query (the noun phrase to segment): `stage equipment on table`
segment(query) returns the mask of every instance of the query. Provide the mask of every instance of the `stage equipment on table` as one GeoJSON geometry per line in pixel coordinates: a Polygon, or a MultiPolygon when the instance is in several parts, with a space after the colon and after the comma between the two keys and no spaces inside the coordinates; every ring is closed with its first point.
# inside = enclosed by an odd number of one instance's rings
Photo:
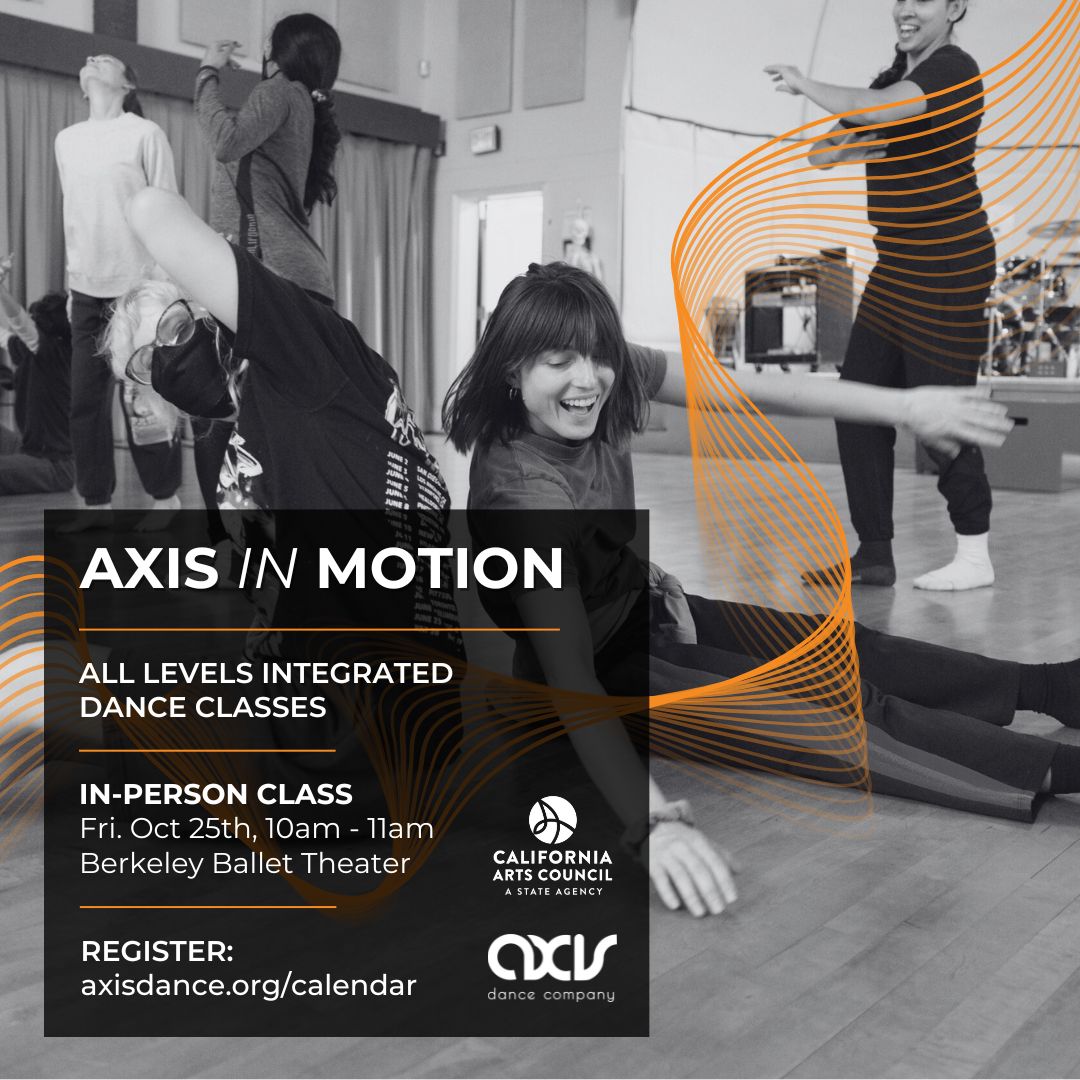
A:
{"type": "MultiPolygon", "coordinates": [[[[1059,377],[1075,375],[1080,361],[1080,309],[1076,306],[1079,280],[1076,272],[1080,267],[1068,260],[1052,264],[1043,259],[1014,256],[998,267],[997,278],[989,300],[990,313],[989,346],[983,373],[1020,376],[1059,377]]],[[[1071,223],[1049,223],[1058,227],[1071,223]]]]}
{"type": "Polygon", "coordinates": [[[746,271],[744,282],[746,361],[760,371],[766,364],[779,364],[785,372],[793,364],[808,364],[813,372],[825,364],[842,365],[853,322],[853,271],[847,263],[846,248],[825,249],[815,256],[796,258],[778,257],[774,265],[746,271]]]}

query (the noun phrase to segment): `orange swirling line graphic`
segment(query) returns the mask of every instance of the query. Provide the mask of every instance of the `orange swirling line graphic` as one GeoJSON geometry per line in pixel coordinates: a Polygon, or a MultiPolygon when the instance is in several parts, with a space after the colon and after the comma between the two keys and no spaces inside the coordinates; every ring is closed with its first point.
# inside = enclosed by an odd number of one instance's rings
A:
{"type": "Polygon", "coordinates": [[[25,556],[0,565],[0,859],[6,854],[20,835],[39,817],[42,808],[44,787],[42,771],[46,706],[67,719],[49,730],[58,752],[70,754],[77,742],[78,690],[68,688],[46,698],[47,670],[51,679],[61,672],[75,679],[80,671],[80,648],[86,658],[78,628],[82,623],[81,599],[74,573],[65,562],[44,556],[25,556]]]}
{"type": "MultiPolygon", "coordinates": [[[[732,616],[736,633],[748,655],[774,658],[744,678],[652,700],[653,743],[679,757],[692,748],[702,761],[751,766],[751,771],[710,774],[757,797],[834,816],[837,788],[855,793],[868,785],[845,536],[832,505],[798,455],[716,362],[704,337],[710,310],[739,303],[745,275],[776,256],[816,255],[822,247],[844,242],[862,279],[877,259],[864,182],[837,165],[822,170],[806,162],[807,155],[838,120],[880,111],[868,108],[808,123],[747,153],[712,181],[690,205],[675,234],[671,262],[687,382],[698,510],[715,580],[737,584],[751,605],[732,616]],[[799,584],[801,571],[834,564],[844,568],[831,583],[811,588],[799,584]],[[800,748],[781,762],[752,740],[765,731],[800,748]],[[826,613],[821,620],[774,614],[805,608],[809,603],[826,613]],[[811,784],[785,785],[783,774],[793,772],[811,784]],[[750,734],[754,716],[770,720],[750,734]]],[[[987,347],[986,283],[996,275],[998,296],[1023,295],[1030,266],[1046,258],[1056,236],[1001,274],[979,210],[972,209],[949,168],[929,167],[920,149],[904,154],[904,144],[930,139],[940,151],[961,148],[973,123],[990,113],[975,151],[959,150],[957,162],[979,170],[984,207],[1006,260],[1017,255],[1034,222],[1063,217],[1061,236],[1080,213],[1075,138],[1080,97],[1080,2],[1064,0],[1036,34],[1008,57],[975,80],[913,100],[927,103],[916,132],[908,119],[876,122],[869,148],[893,145],[879,182],[901,185],[933,214],[933,228],[906,219],[903,207],[879,223],[895,241],[901,267],[879,268],[863,289],[861,316],[868,325],[936,365],[970,372],[971,357],[987,347]],[[940,267],[940,228],[948,232],[949,257],[983,282],[956,282],[954,269],[940,267]]],[[[850,303],[849,294],[827,264],[819,269],[818,292],[824,304],[850,303]]],[[[841,816],[859,804],[840,796],[841,816]]]]}
{"type": "MultiPolygon", "coordinates": [[[[1066,240],[1076,236],[1080,151],[1075,142],[1080,98],[1080,3],[1063,0],[1034,36],[1002,61],[981,73],[985,95],[979,95],[975,80],[906,102],[927,102],[918,131],[905,131],[911,120],[890,120],[866,126],[882,137],[865,145],[869,149],[929,139],[943,152],[968,142],[958,129],[983,119],[979,144],[971,153],[961,150],[948,167],[928,166],[921,152],[889,156],[887,173],[878,162],[879,183],[901,185],[933,215],[930,222],[906,220],[910,207],[877,211],[902,268],[880,268],[864,289],[862,315],[868,325],[919,354],[925,361],[959,371],[953,360],[968,360],[986,344],[985,283],[995,279],[995,293],[1002,301],[1023,299],[1030,289],[1030,278],[1066,240]],[[997,259],[977,211],[959,188],[954,166],[971,165],[979,177],[983,208],[997,239],[997,259]],[[949,258],[983,281],[976,285],[949,283],[956,271],[935,266],[942,228],[948,232],[949,258]]],[[[705,288],[711,297],[738,298],[745,272],[776,255],[814,255],[825,245],[846,244],[858,276],[865,279],[876,259],[872,228],[866,219],[866,190],[861,177],[842,164],[815,169],[806,157],[838,119],[867,118],[890,105],[848,112],[806,124],[745,155],[706,187],[685,221],[677,289],[687,296],[705,288]]],[[[826,272],[820,287],[824,302],[845,303],[847,295],[826,272]]],[[[1055,304],[1076,305],[1080,279],[1073,278],[1055,304]]]]}

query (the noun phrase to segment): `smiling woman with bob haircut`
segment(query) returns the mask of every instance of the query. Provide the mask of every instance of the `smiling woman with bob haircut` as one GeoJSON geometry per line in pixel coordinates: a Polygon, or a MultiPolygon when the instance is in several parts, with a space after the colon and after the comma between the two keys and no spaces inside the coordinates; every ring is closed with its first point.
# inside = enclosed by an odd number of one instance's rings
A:
{"type": "MultiPolygon", "coordinates": [[[[643,428],[649,400],[687,406],[683,367],[659,351],[626,344],[613,302],[601,284],[585,272],[563,264],[533,265],[506,287],[473,355],[444,402],[444,427],[457,450],[473,452],[468,506],[475,534],[485,528],[483,511],[594,511],[587,525],[564,527],[563,588],[484,596],[493,621],[504,627],[560,627],[559,634],[516,632],[514,674],[570,691],[595,696],[637,694],[642,670],[649,670],[651,694],[703,685],[752,669],[763,661],[746,655],[731,628],[766,612],[685,594],[669,575],[646,571],[630,551],[634,517],[621,512],[636,508],[629,435],[643,428]],[[634,624],[644,614],[650,654],[642,657],[634,624]],[[678,635],[667,633],[672,602],[679,609],[678,635]]],[[[1003,816],[1030,819],[1037,793],[1080,788],[1080,749],[1006,730],[1016,708],[1033,708],[1080,727],[1080,664],[1022,665],[893,637],[856,625],[873,790],[1003,816]],[[918,783],[909,765],[919,761],[918,783]]],[[[696,827],[684,801],[669,802],[645,771],[620,719],[568,728],[570,740],[594,782],[626,827],[626,842],[643,849],[654,885],[668,908],[684,906],[695,915],[720,912],[736,898],[728,862],[696,827]],[[633,794],[648,782],[649,816],[639,821],[633,794]]],[[[970,391],[936,386],[902,390],[789,375],[782,378],[739,373],[740,388],[764,409],[906,428],[947,455],[967,444],[1000,445],[1010,427],[1003,408],[970,391]]],[[[799,776],[835,781],[836,774],[794,740],[771,749],[786,769],[799,776]]],[[[737,722],[726,721],[712,733],[719,746],[738,750],[745,738],[737,722]]]]}

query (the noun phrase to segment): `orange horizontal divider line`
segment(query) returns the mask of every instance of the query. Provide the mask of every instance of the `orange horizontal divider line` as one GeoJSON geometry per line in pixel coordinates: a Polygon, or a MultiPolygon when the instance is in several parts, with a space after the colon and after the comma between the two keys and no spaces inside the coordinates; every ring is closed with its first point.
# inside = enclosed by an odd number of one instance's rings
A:
{"type": "Polygon", "coordinates": [[[156,754],[175,754],[198,753],[208,754],[237,753],[336,753],[336,749],[312,749],[290,748],[283,749],[212,748],[162,748],[147,747],[136,749],[124,748],[120,749],[102,748],[80,748],[78,753],[99,754],[121,753],[156,754]]]}
{"type": "MultiPolygon", "coordinates": [[[[480,633],[541,632],[551,633],[560,632],[560,627],[451,627],[258,627],[258,632],[353,632],[378,633],[471,632],[480,633]]],[[[151,632],[174,633],[197,632],[205,633],[224,632],[251,632],[252,626],[237,627],[95,627],[79,626],[78,631],[85,633],[120,632],[151,632]]]]}
{"type": "Polygon", "coordinates": [[[79,910],[206,910],[210,909],[221,910],[336,910],[337,905],[312,905],[308,904],[288,905],[107,905],[79,905],[79,910]]]}

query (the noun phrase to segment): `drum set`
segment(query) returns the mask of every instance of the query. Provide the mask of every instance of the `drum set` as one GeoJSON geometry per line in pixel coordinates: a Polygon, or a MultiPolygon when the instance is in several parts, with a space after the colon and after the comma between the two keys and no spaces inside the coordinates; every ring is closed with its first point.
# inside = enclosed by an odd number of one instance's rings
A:
{"type": "MultiPolygon", "coordinates": [[[[1053,263],[1043,258],[1013,257],[998,267],[996,281],[989,300],[990,316],[989,345],[984,364],[984,374],[1053,377],[1076,376],[1080,365],[1080,253],[1079,249],[1061,253],[1053,263]]],[[[1030,235],[1049,239],[1080,238],[1079,219],[1046,223],[1031,230],[1030,235]]]]}

